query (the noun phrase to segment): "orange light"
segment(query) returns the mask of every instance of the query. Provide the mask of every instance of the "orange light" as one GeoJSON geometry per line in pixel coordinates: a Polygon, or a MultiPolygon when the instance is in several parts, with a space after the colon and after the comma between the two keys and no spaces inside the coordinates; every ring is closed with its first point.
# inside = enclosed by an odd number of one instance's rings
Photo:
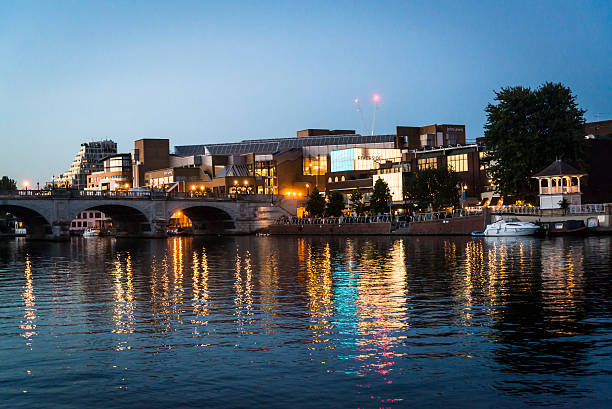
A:
{"type": "Polygon", "coordinates": [[[125,185],[124,185],[126,189],[129,188],[129,183],[125,183],[125,185]]]}
{"type": "Polygon", "coordinates": [[[234,185],[237,185],[238,183],[238,181],[236,180],[234,180],[234,185]]]}
{"type": "Polygon", "coordinates": [[[298,196],[302,196],[302,193],[300,192],[299,191],[298,196]]]}
{"type": "Polygon", "coordinates": [[[244,182],[245,185],[248,185],[248,181],[246,179],[244,182]]]}
{"type": "Polygon", "coordinates": [[[194,186],[193,184],[191,187],[192,190],[195,190],[196,188],[195,184],[194,186]]]}
{"type": "Polygon", "coordinates": [[[181,212],[180,211],[176,213],[178,214],[176,215],[181,216],[181,212]]]}
{"type": "Polygon", "coordinates": [[[204,189],[204,186],[200,186],[200,188],[203,192],[204,189]]]}

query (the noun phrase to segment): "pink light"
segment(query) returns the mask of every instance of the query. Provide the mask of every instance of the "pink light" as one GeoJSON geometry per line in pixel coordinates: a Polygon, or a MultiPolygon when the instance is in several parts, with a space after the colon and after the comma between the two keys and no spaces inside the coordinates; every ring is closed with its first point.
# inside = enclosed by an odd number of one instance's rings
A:
{"type": "Polygon", "coordinates": [[[358,104],[359,103],[359,99],[357,98],[355,98],[354,101],[354,103],[358,104]]]}
{"type": "Polygon", "coordinates": [[[374,94],[373,97],[373,101],[375,102],[379,102],[380,100],[380,95],[378,94],[374,94]]]}

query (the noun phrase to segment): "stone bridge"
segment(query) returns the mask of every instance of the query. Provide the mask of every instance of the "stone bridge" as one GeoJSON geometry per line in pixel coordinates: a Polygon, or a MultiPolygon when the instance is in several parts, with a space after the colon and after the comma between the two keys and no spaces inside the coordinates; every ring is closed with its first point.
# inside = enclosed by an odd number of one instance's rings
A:
{"type": "Polygon", "coordinates": [[[171,195],[161,192],[123,192],[57,191],[19,191],[8,194],[0,194],[0,211],[9,212],[22,221],[27,231],[27,238],[34,239],[61,240],[69,237],[70,222],[85,210],[99,210],[111,218],[118,237],[165,237],[167,224],[172,215],[180,211],[192,221],[194,235],[217,234],[250,234],[264,229],[282,215],[291,215],[291,208],[295,208],[295,203],[280,196],[247,195],[234,198],[212,198],[200,196],[178,195],[171,195]]]}

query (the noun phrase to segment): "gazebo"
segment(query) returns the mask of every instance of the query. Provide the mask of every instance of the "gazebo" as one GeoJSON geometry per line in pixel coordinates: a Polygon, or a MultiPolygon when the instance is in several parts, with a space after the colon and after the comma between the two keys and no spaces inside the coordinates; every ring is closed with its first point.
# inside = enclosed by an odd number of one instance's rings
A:
{"type": "Polygon", "coordinates": [[[581,177],[586,176],[586,173],[578,170],[559,159],[532,177],[538,180],[539,187],[540,209],[560,209],[560,203],[563,199],[567,200],[571,205],[581,205],[581,177]]]}

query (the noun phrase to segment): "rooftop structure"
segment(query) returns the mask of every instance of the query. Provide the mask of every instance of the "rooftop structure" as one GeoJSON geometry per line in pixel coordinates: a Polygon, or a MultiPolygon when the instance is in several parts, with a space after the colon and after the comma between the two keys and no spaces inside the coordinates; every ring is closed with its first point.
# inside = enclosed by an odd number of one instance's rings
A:
{"type": "Polygon", "coordinates": [[[572,205],[581,205],[581,194],[580,178],[587,175],[586,173],[576,169],[568,164],[560,160],[557,160],[541,171],[536,174],[532,177],[538,180],[539,187],[540,209],[557,209],[561,208],[561,202],[565,200],[572,205]]]}

